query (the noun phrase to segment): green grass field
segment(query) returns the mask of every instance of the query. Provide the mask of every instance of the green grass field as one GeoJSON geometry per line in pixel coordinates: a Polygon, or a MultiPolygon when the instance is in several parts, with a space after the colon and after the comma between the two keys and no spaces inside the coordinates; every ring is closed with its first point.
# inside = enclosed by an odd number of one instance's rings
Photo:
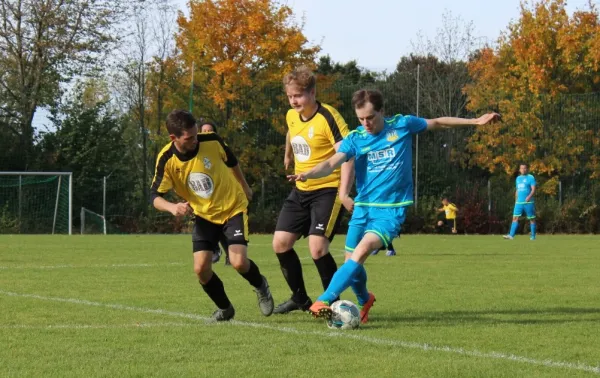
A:
{"type": "MultiPolygon", "coordinates": [[[[600,375],[600,236],[540,236],[534,243],[522,236],[511,242],[496,236],[405,236],[395,242],[399,256],[374,255],[366,262],[370,288],[378,298],[371,312],[369,324],[354,331],[332,331],[303,312],[266,318],[260,315],[255,296],[247,282],[221,261],[216,268],[236,309],[236,320],[222,325],[207,321],[215,308],[199,286],[193,273],[190,236],[0,236],[0,376],[5,377],[149,377],[209,376],[236,377],[320,377],[331,376],[358,377],[572,377],[600,375]]],[[[289,292],[270,247],[271,236],[252,236],[250,254],[269,280],[276,303],[287,299],[289,292]]],[[[323,290],[303,239],[298,245],[308,289],[313,299],[323,290]]],[[[342,262],[343,236],[336,239],[331,248],[338,262],[342,262]]],[[[349,290],[342,297],[356,301],[349,290]]]]}

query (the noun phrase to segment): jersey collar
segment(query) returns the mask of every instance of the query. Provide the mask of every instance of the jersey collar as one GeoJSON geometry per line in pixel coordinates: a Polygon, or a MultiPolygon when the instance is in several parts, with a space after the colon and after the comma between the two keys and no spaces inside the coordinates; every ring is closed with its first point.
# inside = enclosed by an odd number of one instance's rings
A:
{"type": "Polygon", "coordinates": [[[200,145],[198,141],[196,148],[192,151],[185,153],[181,153],[176,147],[174,143],[172,143],[171,148],[172,151],[177,157],[180,161],[185,162],[190,160],[194,158],[198,153],[200,145]]]}
{"type": "Polygon", "coordinates": [[[315,113],[309,118],[305,120],[304,120],[300,114],[298,114],[300,121],[304,123],[310,122],[319,112],[322,106],[320,102],[318,100],[317,103],[317,107],[315,113]]]}

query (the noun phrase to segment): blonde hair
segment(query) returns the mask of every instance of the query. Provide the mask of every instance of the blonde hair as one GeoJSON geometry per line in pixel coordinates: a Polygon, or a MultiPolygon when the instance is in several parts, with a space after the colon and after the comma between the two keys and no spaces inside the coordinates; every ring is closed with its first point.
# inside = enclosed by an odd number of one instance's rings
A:
{"type": "Polygon", "coordinates": [[[302,88],[306,92],[313,90],[316,86],[316,78],[313,72],[306,66],[300,66],[291,72],[285,75],[283,81],[284,87],[288,85],[295,84],[302,88]]]}

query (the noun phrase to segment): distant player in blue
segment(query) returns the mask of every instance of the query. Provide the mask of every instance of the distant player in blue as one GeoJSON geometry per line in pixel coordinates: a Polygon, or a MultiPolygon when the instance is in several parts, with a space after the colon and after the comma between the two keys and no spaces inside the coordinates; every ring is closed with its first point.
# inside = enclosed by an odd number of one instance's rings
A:
{"type": "Polygon", "coordinates": [[[346,240],[346,261],[335,274],[328,288],[308,310],[316,317],[331,317],[332,312],[329,306],[343,291],[350,287],[357,296],[360,309],[361,322],[366,323],[368,319],[368,313],[375,300],[375,296],[366,289],[367,276],[363,264],[373,250],[389,246],[393,238],[400,234],[401,228],[406,216],[406,208],[413,204],[412,153],[412,135],[425,131],[471,125],[484,125],[500,119],[498,114],[490,113],[476,119],[467,119],[447,117],[428,119],[399,115],[389,118],[383,118],[383,95],[377,90],[360,90],[353,94],[352,105],[362,126],[350,133],[343,141],[336,154],[307,172],[288,176],[291,181],[303,181],[327,176],[346,161],[355,158],[355,163],[357,194],[346,240]]]}
{"type": "Polygon", "coordinates": [[[524,213],[525,213],[530,222],[530,227],[531,233],[530,240],[535,240],[536,236],[536,219],[534,199],[534,195],[536,191],[536,182],[534,177],[530,174],[528,174],[528,164],[521,164],[519,170],[520,174],[516,179],[515,207],[514,207],[512,224],[509,234],[504,236],[504,239],[513,240],[518,227],[519,218],[524,213]]]}

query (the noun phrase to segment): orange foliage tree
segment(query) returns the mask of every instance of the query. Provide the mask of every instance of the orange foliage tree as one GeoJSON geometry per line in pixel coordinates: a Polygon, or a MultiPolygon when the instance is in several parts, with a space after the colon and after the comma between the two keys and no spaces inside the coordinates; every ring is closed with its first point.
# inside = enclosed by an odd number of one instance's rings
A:
{"type": "MultiPolygon", "coordinates": [[[[476,113],[492,110],[499,111],[503,116],[503,123],[477,129],[469,141],[470,163],[493,171],[513,172],[519,162],[529,162],[534,173],[545,175],[548,179],[541,189],[548,193],[554,193],[560,176],[568,176],[578,172],[587,172],[591,178],[600,177],[600,166],[596,152],[600,146],[596,126],[586,114],[590,105],[589,97],[580,94],[600,91],[600,22],[597,10],[591,5],[585,10],[578,10],[570,17],[565,8],[565,0],[544,0],[534,3],[522,3],[520,18],[509,26],[508,31],[500,38],[496,49],[485,48],[470,62],[469,69],[474,81],[464,89],[469,98],[468,109],[476,113]]],[[[594,105],[597,109],[600,105],[597,100],[594,105]]]]}

